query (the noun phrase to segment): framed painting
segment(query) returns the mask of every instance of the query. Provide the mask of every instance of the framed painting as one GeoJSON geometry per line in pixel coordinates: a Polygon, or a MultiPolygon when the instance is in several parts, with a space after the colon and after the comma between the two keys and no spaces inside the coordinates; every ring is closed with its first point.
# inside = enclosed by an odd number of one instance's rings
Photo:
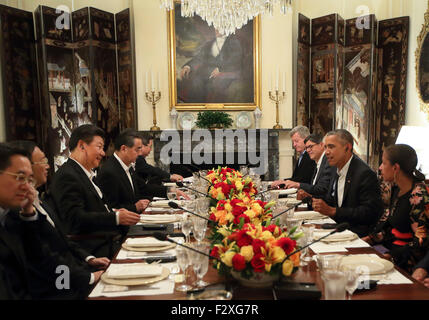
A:
{"type": "Polygon", "coordinates": [[[179,110],[197,110],[212,109],[235,110],[253,110],[257,107],[261,107],[260,80],[260,22],[258,17],[250,21],[244,26],[233,34],[225,37],[198,16],[182,18],[180,10],[180,2],[175,2],[175,8],[168,13],[169,69],[170,107],[179,110]]]}

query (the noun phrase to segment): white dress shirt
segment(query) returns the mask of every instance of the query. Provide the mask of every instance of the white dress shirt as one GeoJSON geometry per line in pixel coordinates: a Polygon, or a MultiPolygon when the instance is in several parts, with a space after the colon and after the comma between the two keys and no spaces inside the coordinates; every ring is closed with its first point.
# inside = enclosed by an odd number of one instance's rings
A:
{"type": "Polygon", "coordinates": [[[41,205],[41,202],[39,197],[39,193],[36,189],[36,197],[33,202],[34,207],[42,214],[46,216],[47,221],[55,228],[55,224],[49,215],[46,211],[41,205]]]}
{"type": "Polygon", "coordinates": [[[132,179],[130,172],[130,168],[132,167],[132,164],[129,166],[126,165],[115,152],[113,155],[118,161],[125,172],[127,176],[133,190],[135,192],[132,179]]]}
{"type": "Polygon", "coordinates": [[[214,57],[217,57],[219,54],[224,44],[227,37],[228,36],[223,36],[219,37],[216,37],[216,38],[214,42],[212,47],[211,52],[214,57]]]}
{"type": "Polygon", "coordinates": [[[316,185],[315,184],[317,177],[318,174],[323,160],[324,155],[325,157],[325,153],[324,151],[317,163],[316,173],[314,178],[312,182],[312,185],[316,185]]]}
{"type": "MultiPolygon", "coordinates": [[[[70,157],[70,159],[71,159],[77,163],[82,169],[83,170],[94,187],[100,198],[101,199],[103,199],[103,195],[102,192],[98,186],[94,183],[92,179],[96,176],[96,173],[92,171],[91,172],[89,171],[85,168],[77,161],[74,159],[70,157]]],[[[119,225],[119,212],[115,212],[116,216],[116,224],[119,225]]],[[[112,212],[106,204],[104,204],[108,212],[112,212]]]]}
{"type": "Polygon", "coordinates": [[[1,207],[0,208],[0,222],[1,226],[5,226],[6,217],[8,212],[9,212],[9,209],[5,209],[1,207]]]}
{"type": "Polygon", "coordinates": [[[341,170],[338,170],[338,167],[337,169],[337,173],[339,177],[338,179],[337,192],[338,206],[341,207],[342,205],[344,194],[344,190],[346,179],[346,178],[351,161],[353,158],[353,156],[351,156],[351,157],[341,170]]]}

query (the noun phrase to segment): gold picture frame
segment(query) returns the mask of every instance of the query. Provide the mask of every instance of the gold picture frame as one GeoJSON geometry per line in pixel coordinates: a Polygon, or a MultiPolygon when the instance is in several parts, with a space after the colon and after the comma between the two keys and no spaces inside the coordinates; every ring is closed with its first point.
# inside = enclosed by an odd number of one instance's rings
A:
{"type": "Polygon", "coordinates": [[[179,111],[221,110],[226,111],[252,111],[261,106],[261,81],[260,16],[256,17],[247,24],[225,39],[221,47],[215,41],[217,34],[213,26],[209,26],[198,16],[183,18],[180,13],[180,2],[176,1],[175,8],[167,13],[168,23],[169,69],[169,83],[170,111],[173,107],[179,111]],[[210,71],[214,64],[206,63],[211,59],[206,59],[208,52],[214,52],[216,43],[218,49],[217,56],[222,62],[217,75],[210,71]],[[188,62],[191,66],[189,72],[182,71],[188,62]]]}
{"type": "Polygon", "coordinates": [[[416,61],[416,87],[419,97],[421,110],[426,113],[429,119],[429,56],[429,0],[428,1],[428,8],[425,14],[425,21],[423,25],[420,33],[417,39],[417,48],[415,53],[416,61]]]}

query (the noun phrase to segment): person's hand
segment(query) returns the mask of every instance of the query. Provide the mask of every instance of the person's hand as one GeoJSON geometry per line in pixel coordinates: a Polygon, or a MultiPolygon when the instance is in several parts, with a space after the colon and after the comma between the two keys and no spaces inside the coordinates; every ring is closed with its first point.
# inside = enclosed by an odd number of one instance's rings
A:
{"type": "Polygon", "coordinates": [[[145,210],[148,206],[150,202],[151,201],[146,199],[142,199],[138,201],[135,205],[138,212],[141,212],[145,210]]]}
{"type": "Polygon", "coordinates": [[[181,69],[180,74],[181,79],[188,78],[189,78],[189,74],[191,70],[190,66],[185,66],[181,69]]]}
{"type": "Polygon", "coordinates": [[[384,255],[383,253],[383,258],[390,261],[393,261],[393,259],[391,255],[392,254],[386,253],[384,255]]]}
{"type": "Polygon", "coordinates": [[[34,201],[37,196],[37,195],[36,191],[34,187],[29,185],[28,191],[26,192],[25,196],[25,200],[22,201],[21,205],[22,209],[21,214],[24,216],[33,216],[35,213],[33,206],[34,201]]]}
{"type": "Polygon", "coordinates": [[[190,200],[191,198],[184,192],[178,189],[177,189],[176,193],[176,197],[179,201],[181,196],[182,197],[186,200],[190,200]]]}
{"type": "Polygon", "coordinates": [[[423,268],[418,268],[413,272],[412,277],[413,278],[418,281],[421,282],[422,282],[426,279],[428,275],[427,271],[423,268]]]}
{"type": "Polygon", "coordinates": [[[304,198],[311,197],[311,195],[305,191],[301,189],[299,191],[298,189],[297,196],[297,200],[303,200],[304,198]]]}
{"type": "Polygon", "coordinates": [[[94,277],[94,283],[97,283],[99,280],[101,276],[104,272],[105,271],[100,270],[102,271],[97,271],[93,273],[94,277]]]}
{"type": "Polygon", "coordinates": [[[88,264],[93,267],[96,267],[100,269],[105,270],[108,266],[110,262],[110,261],[107,257],[103,257],[101,258],[93,258],[89,260],[88,259],[88,264]]]}
{"type": "Polygon", "coordinates": [[[299,189],[300,187],[300,183],[294,181],[288,180],[284,182],[285,184],[285,188],[287,189],[294,188],[299,189]]]}
{"type": "Polygon", "coordinates": [[[276,180],[278,181],[274,181],[271,185],[271,189],[274,189],[279,187],[279,185],[284,184],[285,184],[285,181],[283,180],[276,180]]]}
{"type": "Polygon", "coordinates": [[[117,210],[116,212],[119,212],[119,224],[122,225],[129,226],[137,224],[140,220],[140,215],[136,213],[132,212],[122,208],[122,209],[117,210]]]}
{"type": "Polygon", "coordinates": [[[219,68],[215,68],[212,72],[209,78],[209,79],[218,77],[220,73],[219,68]]]}
{"type": "Polygon", "coordinates": [[[425,278],[427,279],[424,279],[423,283],[425,287],[429,288],[429,278],[425,278]]]}
{"type": "Polygon", "coordinates": [[[331,217],[335,216],[336,209],[327,205],[325,201],[321,199],[314,199],[313,197],[312,204],[313,210],[329,217],[331,217]]]}
{"type": "Polygon", "coordinates": [[[363,237],[360,239],[366,242],[371,245],[373,244],[373,242],[371,238],[372,237],[366,236],[364,237],[363,237]]]}
{"type": "Polygon", "coordinates": [[[178,182],[183,181],[184,177],[183,179],[183,176],[177,174],[173,174],[170,176],[170,180],[173,182],[178,182]]]}

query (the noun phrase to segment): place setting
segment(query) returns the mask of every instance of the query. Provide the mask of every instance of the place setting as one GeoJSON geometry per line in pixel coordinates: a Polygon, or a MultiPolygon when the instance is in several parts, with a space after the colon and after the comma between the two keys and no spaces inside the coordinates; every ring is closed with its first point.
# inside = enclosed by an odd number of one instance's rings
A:
{"type": "Polygon", "coordinates": [[[143,238],[129,238],[122,244],[122,248],[130,251],[141,252],[150,252],[163,251],[175,248],[177,244],[166,241],[161,241],[152,237],[145,237],[143,238]]]}

